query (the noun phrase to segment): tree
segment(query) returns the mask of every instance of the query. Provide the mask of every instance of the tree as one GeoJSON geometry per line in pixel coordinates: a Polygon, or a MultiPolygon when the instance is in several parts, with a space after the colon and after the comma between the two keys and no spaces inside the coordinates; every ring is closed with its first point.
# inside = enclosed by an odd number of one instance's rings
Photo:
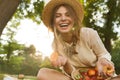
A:
{"type": "Polygon", "coordinates": [[[119,39],[115,41],[113,46],[112,49],[112,53],[111,51],[112,55],[111,53],[112,57],[112,61],[114,62],[117,75],[118,74],[120,74],[120,39],[119,39]]]}
{"type": "Polygon", "coordinates": [[[24,60],[21,65],[21,70],[18,72],[26,75],[35,75],[36,76],[39,69],[40,69],[39,66],[41,64],[42,60],[41,55],[39,56],[31,55],[33,56],[29,55],[24,55],[24,60]]]}
{"type": "Polygon", "coordinates": [[[20,2],[20,0],[0,0],[0,36],[2,32],[7,23],[11,18],[16,10],[20,2]]]}
{"type": "Polygon", "coordinates": [[[36,51],[36,47],[35,49],[34,45],[30,45],[30,46],[25,48],[24,50],[26,55],[32,55],[30,54],[35,55],[36,51]]]}
{"type": "Polygon", "coordinates": [[[16,16],[14,17],[18,19],[22,19],[26,18],[31,19],[35,22],[39,24],[40,24],[41,20],[41,17],[42,11],[44,7],[44,0],[21,0],[21,2],[14,16],[16,16]]]}
{"type": "Polygon", "coordinates": [[[120,1],[118,0],[112,1],[114,0],[87,0],[84,4],[85,8],[85,12],[84,25],[88,27],[91,27],[97,30],[102,40],[105,45],[105,46],[110,53],[112,48],[111,41],[111,40],[115,40],[117,39],[117,35],[118,33],[114,31],[115,26],[117,25],[117,27],[120,27],[120,13],[119,15],[120,7],[120,1]]]}
{"type": "Polygon", "coordinates": [[[19,51],[23,50],[25,46],[21,44],[17,44],[19,43],[14,39],[14,35],[16,34],[17,29],[16,25],[17,26],[20,24],[18,20],[14,19],[12,19],[10,23],[9,22],[5,29],[6,30],[4,34],[3,32],[3,35],[1,37],[1,42],[0,40],[1,44],[1,48],[0,49],[1,49],[1,53],[0,54],[5,54],[8,56],[6,57],[9,62],[10,57],[15,54],[14,53],[15,51],[19,51]]]}
{"type": "Polygon", "coordinates": [[[40,68],[46,67],[50,67],[48,68],[52,67],[51,62],[50,64],[50,59],[47,57],[45,57],[40,66],[40,68]]]}
{"type": "Polygon", "coordinates": [[[44,5],[44,0],[1,0],[0,3],[0,34],[1,36],[2,32],[6,25],[12,17],[16,17],[15,18],[20,20],[24,18],[28,18],[33,20],[34,22],[39,23],[41,22],[41,18],[40,20],[41,15],[44,5]]]}
{"type": "Polygon", "coordinates": [[[18,74],[19,73],[21,69],[21,65],[23,64],[24,58],[25,57],[14,55],[10,57],[12,58],[9,59],[9,62],[4,60],[4,63],[2,65],[2,70],[4,73],[13,74],[18,74]]]}
{"type": "Polygon", "coordinates": [[[117,38],[117,32],[114,32],[114,25],[119,25],[116,27],[120,27],[120,13],[119,15],[120,7],[120,1],[116,0],[117,1],[109,0],[108,0],[107,5],[109,10],[107,14],[105,16],[106,21],[105,26],[105,33],[104,31],[105,35],[104,37],[105,37],[104,45],[105,44],[107,49],[108,49],[110,52],[112,48],[111,45],[111,39],[116,40],[117,38]]]}
{"type": "Polygon", "coordinates": [[[34,46],[33,45],[29,45],[31,46],[25,48],[24,51],[25,52],[21,55],[19,55],[24,57],[24,61],[22,62],[21,69],[19,73],[21,73],[27,75],[37,75],[37,73],[39,69],[39,65],[40,65],[42,61],[42,57],[43,56],[39,55],[36,56],[35,52],[36,54],[36,50],[34,46]]]}
{"type": "MultiPolygon", "coordinates": [[[[36,51],[34,46],[32,44],[30,47],[26,47],[26,49],[24,45],[18,44],[19,43],[15,40],[14,39],[14,35],[15,35],[17,30],[17,26],[20,24],[20,20],[25,19],[23,18],[28,18],[33,20],[35,22],[39,24],[41,21],[40,17],[42,12],[42,9],[44,5],[44,1],[38,0],[21,0],[21,3],[16,4],[20,6],[14,8],[18,8],[16,9],[18,10],[14,9],[14,10],[11,15],[7,16],[6,17],[5,12],[2,16],[7,18],[7,22],[3,24],[7,24],[6,28],[4,30],[8,32],[5,33],[3,32],[2,36],[5,36],[5,38],[3,37],[1,37],[0,44],[0,54],[5,54],[8,56],[6,57],[7,56],[1,57],[0,55],[0,63],[4,65],[1,66],[0,64],[0,70],[2,67],[2,71],[5,72],[14,73],[18,73],[22,72],[26,74],[32,75],[36,75],[37,71],[39,70],[39,66],[42,60],[42,56],[40,55],[41,56],[36,56],[35,53],[36,51]],[[17,53],[20,55],[15,55],[17,53]],[[25,55],[21,54],[24,53],[25,55]],[[7,68],[10,67],[11,69],[7,68]],[[21,64],[22,61],[22,66],[21,64]],[[15,11],[15,15],[14,13],[15,11]],[[13,18],[12,16],[13,14],[13,18]],[[9,17],[9,20],[8,18],[9,17]],[[17,61],[19,62],[16,62],[17,61]],[[18,67],[15,67],[16,66],[18,67]]],[[[5,4],[2,5],[4,5],[3,9],[0,7],[0,11],[1,11],[2,13],[1,8],[3,11],[4,9],[5,8],[7,8],[6,11],[8,10],[9,12],[8,6],[5,7],[5,5],[5,4]]],[[[9,9],[12,11],[13,9],[13,7],[9,9]]],[[[3,2],[4,1],[0,1],[0,5],[1,6],[1,2],[3,2]]],[[[2,27],[3,30],[4,27],[2,26],[1,25],[0,28],[2,27]]],[[[13,5],[9,5],[10,7],[15,4],[11,4],[13,5]]],[[[0,18],[0,20],[4,20],[1,18],[0,18]]],[[[0,12],[0,17],[1,17],[1,13],[0,12]]],[[[7,3],[9,3],[9,0],[8,1],[7,3]]],[[[6,1],[8,0],[3,0],[6,1]]]]}

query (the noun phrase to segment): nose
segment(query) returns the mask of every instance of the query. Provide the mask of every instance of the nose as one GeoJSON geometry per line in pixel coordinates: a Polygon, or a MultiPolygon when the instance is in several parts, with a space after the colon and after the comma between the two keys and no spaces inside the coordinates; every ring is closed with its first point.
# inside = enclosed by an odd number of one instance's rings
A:
{"type": "Polygon", "coordinates": [[[62,15],[61,18],[62,22],[63,21],[67,19],[65,15],[62,15]]]}

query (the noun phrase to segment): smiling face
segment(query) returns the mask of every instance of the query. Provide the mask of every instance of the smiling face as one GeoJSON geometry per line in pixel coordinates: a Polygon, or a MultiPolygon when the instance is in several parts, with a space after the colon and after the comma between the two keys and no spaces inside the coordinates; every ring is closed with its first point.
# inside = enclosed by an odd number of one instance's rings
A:
{"type": "Polygon", "coordinates": [[[68,9],[64,6],[60,6],[56,11],[54,14],[54,28],[55,26],[57,30],[61,33],[67,33],[71,32],[72,28],[74,25],[74,21],[73,17],[68,9]]]}

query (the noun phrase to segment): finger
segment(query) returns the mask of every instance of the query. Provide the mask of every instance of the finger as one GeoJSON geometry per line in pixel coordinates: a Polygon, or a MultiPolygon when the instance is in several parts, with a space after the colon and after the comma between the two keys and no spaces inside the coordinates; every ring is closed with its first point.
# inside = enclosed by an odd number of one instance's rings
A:
{"type": "Polygon", "coordinates": [[[60,56],[58,62],[59,62],[59,66],[64,66],[66,62],[66,58],[62,56],[60,56]]]}
{"type": "Polygon", "coordinates": [[[62,66],[61,63],[61,59],[60,57],[57,61],[57,63],[58,67],[62,66]]]}
{"type": "Polygon", "coordinates": [[[56,60],[52,60],[51,62],[53,66],[57,68],[57,67],[61,66],[60,62],[61,64],[60,59],[60,58],[59,56],[56,60]]]}
{"type": "Polygon", "coordinates": [[[65,57],[62,57],[61,60],[62,61],[61,65],[64,66],[66,64],[67,60],[65,57]]]}
{"type": "Polygon", "coordinates": [[[103,77],[107,78],[108,77],[109,77],[106,72],[103,71],[103,77]]]}
{"type": "Polygon", "coordinates": [[[103,70],[102,66],[99,65],[97,68],[98,72],[99,77],[101,75],[103,70]]]}

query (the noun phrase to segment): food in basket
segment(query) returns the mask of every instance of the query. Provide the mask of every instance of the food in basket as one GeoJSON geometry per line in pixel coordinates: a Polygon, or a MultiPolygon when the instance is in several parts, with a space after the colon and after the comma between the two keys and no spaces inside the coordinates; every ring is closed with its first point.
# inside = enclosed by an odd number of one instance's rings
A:
{"type": "MultiPolygon", "coordinates": [[[[75,71],[72,75],[74,76],[74,80],[110,80],[109,78],[107,79],[107,78],[103,76],[99,76],[98,73],[97,68],[92,68],[88,69],[82,68],[84,69],[79,69],[75,71]]],[[[114,72],[114,71],[111,67],[107,66],[105,66],[103,70],[105,73],[109,75],[109,74],[113,74],[114,72]]]]}

